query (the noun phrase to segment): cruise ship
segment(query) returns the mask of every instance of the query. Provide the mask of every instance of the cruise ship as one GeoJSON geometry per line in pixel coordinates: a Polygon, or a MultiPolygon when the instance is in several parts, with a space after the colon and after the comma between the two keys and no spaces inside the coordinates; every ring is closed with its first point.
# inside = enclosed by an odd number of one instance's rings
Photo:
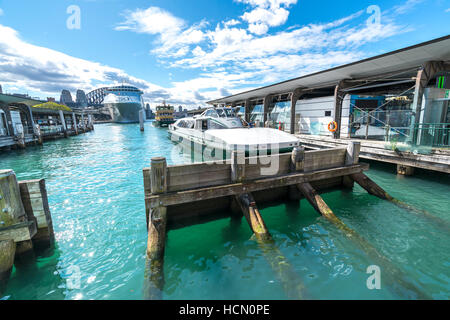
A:
{"type": "Polygon", "coordinates": [[[103,102],[104,106],[110,110],[112,121],[118,123],[132,123],[139,122],[139,111],[143,108],[144,104],[142,96],[143,92],[139,89],[132,86],[123,85],[119,86],[111,87],[106,89],[106,96],[103,102]]]}

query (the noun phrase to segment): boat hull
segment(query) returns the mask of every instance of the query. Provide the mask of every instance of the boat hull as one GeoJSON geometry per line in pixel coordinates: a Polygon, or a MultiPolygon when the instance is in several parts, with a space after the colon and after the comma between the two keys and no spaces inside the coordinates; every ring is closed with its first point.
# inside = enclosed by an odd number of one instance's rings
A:
{"type": "Polygon", "coordinates": [[[168,126],[172,124],[175,123],[175,120],[155,120],[153,123],[154,126],[157,127],[170,127],[168,126]]]}
{"type": "Polygon", "coordinates": [[[111,116],[113,122],[120,123],[139,123],[139,111],[142,110],[142,104],[137,102],[117,102],[115,103],[105,103],[105,106],[109,109],[111,116]]]}

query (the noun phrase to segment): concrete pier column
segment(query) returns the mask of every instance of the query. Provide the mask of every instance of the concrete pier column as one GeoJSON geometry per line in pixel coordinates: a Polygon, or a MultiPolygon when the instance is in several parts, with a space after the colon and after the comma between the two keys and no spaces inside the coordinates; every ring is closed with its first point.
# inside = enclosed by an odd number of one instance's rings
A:
{"type": "Polygon", "coordinates": [[[88,117],[88,122],[89,128],[91,131],[94,130],[93,118],[91,114],[89,114],[88,117]]]}
{"type": "Polygon", "coordinates": [[[78,132],[77,121],[75,113],[72,113],[73,125],[74,131],[76,136],[77,134],[78,136],[78,132]]]}
{"type": "Polygon", "coordinates": [[[86,132],[86,126],[84,116],[84,114],[81,114],[81,123],[83,131],[84,132],[86,132]]]}
{"type": "Polygon", "coordinates": [[[62,130],[64,134],[64,135],[67,139],[68,134],[67,136],[67,128],[65,120],[63,111],[61,110],[59,110],[59,116],[62,126],[62,130]]]}

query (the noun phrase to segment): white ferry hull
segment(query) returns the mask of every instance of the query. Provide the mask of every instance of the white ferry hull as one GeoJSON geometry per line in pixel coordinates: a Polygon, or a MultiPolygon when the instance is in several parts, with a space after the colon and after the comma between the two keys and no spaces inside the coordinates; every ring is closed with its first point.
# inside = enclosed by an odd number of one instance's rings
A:
{"type": "Polygon", "coordinates": [[[105,105],[110,111],[111,117],[113,122],[120,123],[139,123],[139,112],[142,108],[142,103],[105,103],[105,105]]]}

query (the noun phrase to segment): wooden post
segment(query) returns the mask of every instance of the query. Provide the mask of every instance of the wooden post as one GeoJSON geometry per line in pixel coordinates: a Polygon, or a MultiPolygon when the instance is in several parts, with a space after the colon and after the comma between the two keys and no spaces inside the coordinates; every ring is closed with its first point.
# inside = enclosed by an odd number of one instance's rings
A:
{"type": "Polygon", "coordinates": [[[256,203],[253,197],[250,193],[245,193],[235,197],[238,203],[252,230],[257,238],[261,240],[267,240],[271,238],[271,237],[256,205],[256,203]]]}
{"type": "Polygon", "coordinates": [[[298,188],[314,208],[317,211],[323,216],[329,220],[335,222],[338,220],[337,218],[322,198],[311,185],[307,182],[296,185],[298,188]]]}
{"type": "Polygon", "coordinates": [[[403,165],[397,164],[397,174],[402,175],[408,176],[412,176],[414,173],[414,167],[403,165]]]}
{"type": "Polygon", "coordinates": [[[384,270],[387,270],[385,277],[389,280],[385,283],[394,283],[399,284],[402,288],[397,288],[397,286],[391,287],[394,292],[398,292],[398,289],[402,294],[405,287],[407,289],[415,293],[418,299],[429,299],[429,297],[413,284],[408,282],[402,271],[394,265],[365,239],[352,229],[350,228],[337,217],[320,196],[309,183],[303,183],[298,185],[299,188],[314,208],[323,216],[331,222],[359,247],[384,270]]]}
{"type": "MultiPolygon", "coordinates": [[[[360,142],[351,141],[348,145],[346,154],[345,165],[348,166],[354,165],[359,163],[359,156],[360,152],[361,144],[360,142]]],[[[347,176],[343,176],[343,183],[344,187],[351,189],[353,189],[354,185],[354,181],[351,177],[347,176]]]]}
{"type": "Polygon", "coordinates": [[[10,275],[14,261],[16,247],[16,243],[11,239],[9,240],[1,240],[0,243],[0,296],[3,291],[3,289],[6,285],[10,275]]]}
{"type": "MultiPolygon", "coordinates": [[[[302,172],[305,170],[304,169],[305,147],[295,147],[292,151],[291,156],[290,171],[291,173],[298,172],[302,172]]],[[[294,201],[295,200],[299,200],[301,199],[301,195],[298,191],[297,187],[294,185],[290,186],[289,187],[289,199],[294,201]]]]}
{"type": "Polygon", "coordinates": [[[144,111],[142,108],[139,112],[139,116],[140,130],[142,133],[144,130],[144,111]]]}
{"type": "MultiPolygon", "coordinates": [[[[267,261],[280,280],[284,290],[288,298],[297,300],[305,298],[306,294],[305,288],[290,264],[277,247],[266,226],[256,205],[256,203],[251,193],[244,193],[233,198],[235,204],[239,207],[246,219],[267,261]]],[[[232,159],[231,170],[233,183],[245,181],[245,154],[241,153],[239,157],[237,151],[232,151],[232,159]]]]}
{"type": "Polygon", "coordinates": [[[245,156],[245,152],[240,150],[239,151],[233,150],[235,151],[232,151],[231,159],[231,163],[232,181],[235,182],[243,182],[245,179],[245,163],[246,159],[245,156]]]}
{"type": "MultiPolygon", "coordinates": [[[[163,267],[165,246],[167,219],[167,208],[160,206],[150,210],[150,214],[148,228],[147,259],[145,277],[145,292],[144,294],[146,299],[157,300],[162,299],[162,292],[164,284],[163,267]]],[[[150,175],[151,183],[151,194],[161,194],[167,192],[167,164],[165,158],[151,158],[151,171],[150,175]]]]}
{"type": "Polygon", "coordinates": [[[236,202],[240,208],[253,232],[257,242],[267,261],[279,279],[288,298],[296,300],[304,299],[306,296],[306,290],[292,266],[277,247],[268,230],[260,214],[253,197],[249,192],[235,197],[236,202]]]}
{"type": "Polygon", "coordinates": [[[363,173],[356,173],[358,174],[353,174],[352,173],[351,178],[355,181],[370,194],[378,197],[382,199],[391,201],[395,198],[392,197],[379,186],[369,178],[363,173]]]}
{"type": "Polygon", "coordinates": [[[426,218],[432,222],[437,226],[445,231],[450,232],[450,227],[448,222],[440,218],[433,215],[425,210],[419,209],[404,202],[395,198],[390,195],[382,188],[363,173],[356,174],[352,174],[351,178],[355,181],[370,194],[391,202],[396,205],[402,208],[414,213],[418,215],[426,218]]]}
{"type": "Polygon", "coordinates": [[[18,183],[15,175],[12,170],[0,170],[0,240],[8,240],[12,239],[16,244],[16,253],[21,254],[25,253],[33,249],[31,239],[36,233],[36,225],[34,221],[30,221],[27,216],[21,200],[18,183]]]}
{"type": "Polygon", "coordinates": [[[48,201],[47,193],[44,179],[20,181],[19,184],[22,202],[29,218],[29,220],[33,218],[36,219],[37,227],[37,234],[32,238],[34,246],[43,247],[49,247],[54,241],[54,231],[48,201]]]}

